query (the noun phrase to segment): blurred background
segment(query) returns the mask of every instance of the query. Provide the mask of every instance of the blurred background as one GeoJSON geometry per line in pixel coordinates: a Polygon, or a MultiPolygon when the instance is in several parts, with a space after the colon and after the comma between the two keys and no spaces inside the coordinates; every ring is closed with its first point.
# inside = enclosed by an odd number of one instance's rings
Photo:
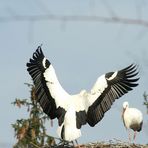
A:
{"type": "MultiPolygon", "coordinates": [[[[136,63],[140,72],[139,75],[140,79],[139,86],[115,102],[110,110],[105,115],[103,119],[93,128],[86,125],[82,127],[82,137],[78,138],[79,143],[85,143],[99,141],[108,141],[114,139],[128,141],[128,135],[124,127],[121,119],[122,103],[127,100],[131,106],[138,108],[143,112],[144,120],[143,130],[137,136],[136,143],[144,144],[148,143],[148,116],[146,108],[143,104],[144,100],[143,95],[148,88],[148,31],[148,0],[88,0],[33,0],[15,0],[11,1],[5,0],[0,0],[0,67],[1,71],[0,78],[0,97],[1,101],[0,106],[0,147],[12,147],[16,142],[16,138],[14,134],[14,130],[11,125],[18,119],[23,118],[27,118],[28,114],[25,107],[20,109],[15,107],[11,104],[16,98],[22,98],[26,99],[30,97],[30,93],[28,87],[23,83],[33,83],[26,69],[26,64],[38,46],[42,44],[42,48],[46,56],[55,68],[58,78],[65,90],[72,94],[78,93],[82,89],[90,90],[99,75],[104,74],[104,73],[121,69],[132,63],[136,63]]],[[[49,134],[57,137],[56,131],[57,127],[57,121],[54,120],[52,128],[50,124],[46,122],[49,134]]]]}

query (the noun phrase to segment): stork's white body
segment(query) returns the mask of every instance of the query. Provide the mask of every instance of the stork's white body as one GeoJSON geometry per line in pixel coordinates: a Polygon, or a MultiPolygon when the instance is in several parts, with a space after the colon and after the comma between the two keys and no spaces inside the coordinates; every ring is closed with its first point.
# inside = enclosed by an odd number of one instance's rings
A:
{"type": "Polygon", "coordinates": [[[65,115],[64,121],[62,125],[58,127],[57,132],[58,136],[61,137],[61,133],[67,133],[62,135],[62,139],[66,139],[66,141],[73,141],[73,139],[76,139],[80,137],[81,135],[81,130],[79,129],[77,129],[76,124],[76,113],[74,107],[70,107],[67,111],[65,115]],[[66,130],[63,132],[62,129],[66,130]]]}
{"type": "MultiPolygon", "coordinates": [[[[137,131],[140,132],[142,128],[143,120],[143,116],[141,111],[136,108],[130,108],[128,102],[124,102],[123,105],[123,116],[122,114],[123,118],[123,121],[125,126],[128,130],[131,129],[134,131],[134,137],[133,139],[137,138],[136,137],[136,133],[137,131]]],[[[129,133],[129,140],[131,140],[130,135],[130,130],[129,133]]]]}
{"type": "Polygon", "coordinates": [[[143,120],[142,114],[141,111],[135,108],[127,108],[124,113],[124,117],[126,128],[130,128],[133,127],[134,128],[135,126],[135,131],[137,129],[138,131],[138,128],[143,120]]]}

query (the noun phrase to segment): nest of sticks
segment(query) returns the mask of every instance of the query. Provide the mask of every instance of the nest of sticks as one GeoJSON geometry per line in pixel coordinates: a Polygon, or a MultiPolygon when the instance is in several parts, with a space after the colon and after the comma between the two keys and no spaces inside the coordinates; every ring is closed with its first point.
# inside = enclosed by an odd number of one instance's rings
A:
{"type": "MultiPolygon", "coordinates": [[[[147,145],[137,144],[127,142],[115,139],[113,140],[111,140],[107,142],[101,141],[103,142],[93,142],[85,144],[82,144],[77,146],[73,145],[73,143],[60,144],[60,143],[49,148],[148,148],[148,143],[147,145]]],[[[48,148],[50,147],[46,147],[46,146],[43,148],[48,148]]]]}

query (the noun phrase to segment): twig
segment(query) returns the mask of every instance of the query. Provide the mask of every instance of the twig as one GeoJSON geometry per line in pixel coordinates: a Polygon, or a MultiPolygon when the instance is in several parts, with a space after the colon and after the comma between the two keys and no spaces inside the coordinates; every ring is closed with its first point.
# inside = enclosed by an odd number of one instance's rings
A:
{"type": "Polygon", "coordinates": [[[32,142],[29,143],[32,144],[34,146],[36,147],[34,148],[41,148],[32,142]]]}
{"type": "Polygon", "coordinates": [[[5,23],[17,21],[50,21],[48,20],[57,21],[66,21],[83,22],[101,22],[112,23],[129,24],[134,25],[138,25],[146,27],[148,27],[148,21],[146,20],[139,19],[127,18],[114,16],[112,17],[98,16],[90,15],[92,16],[82,15],[29,15],[20,15],[22,16],[16,15],[18,16],[1,17],[0,18],[0,23],[6,22],[5,23]]]}

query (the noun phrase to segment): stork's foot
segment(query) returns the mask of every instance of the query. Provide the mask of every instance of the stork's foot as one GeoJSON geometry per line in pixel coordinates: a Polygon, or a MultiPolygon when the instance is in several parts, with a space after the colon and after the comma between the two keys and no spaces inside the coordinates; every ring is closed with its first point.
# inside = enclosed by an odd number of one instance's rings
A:
{"type": "Polygon", "coordinates": [[[134,131],[133,141],[134,140],[135,142],[136,137],[136,133],[138,132],[134,131]]]}
{"type": "Polygon", "coordinates": [[[73,142],[69,142],[64,140],[61,140],[58,144],[57,148],[73,148],[74,147],[73,142]]]}
{"type": "Polygon", "coordinates": [[[77,140],[75,140],[76,144],[77,145],[73,147],[76,148],[86,148],[86,146],[84,145],[79,145],[77,140]]]}
{"type": "Polygon", "coordinates": [[[61,139],[61,140],[55,148],[86,148],[86,146],[84,145],[79,145],[77,140],[69,142],[70,141],[66,141],[61,139]],[[74,144],[74,142],[75,142],[75,143],[74,144]]]}

